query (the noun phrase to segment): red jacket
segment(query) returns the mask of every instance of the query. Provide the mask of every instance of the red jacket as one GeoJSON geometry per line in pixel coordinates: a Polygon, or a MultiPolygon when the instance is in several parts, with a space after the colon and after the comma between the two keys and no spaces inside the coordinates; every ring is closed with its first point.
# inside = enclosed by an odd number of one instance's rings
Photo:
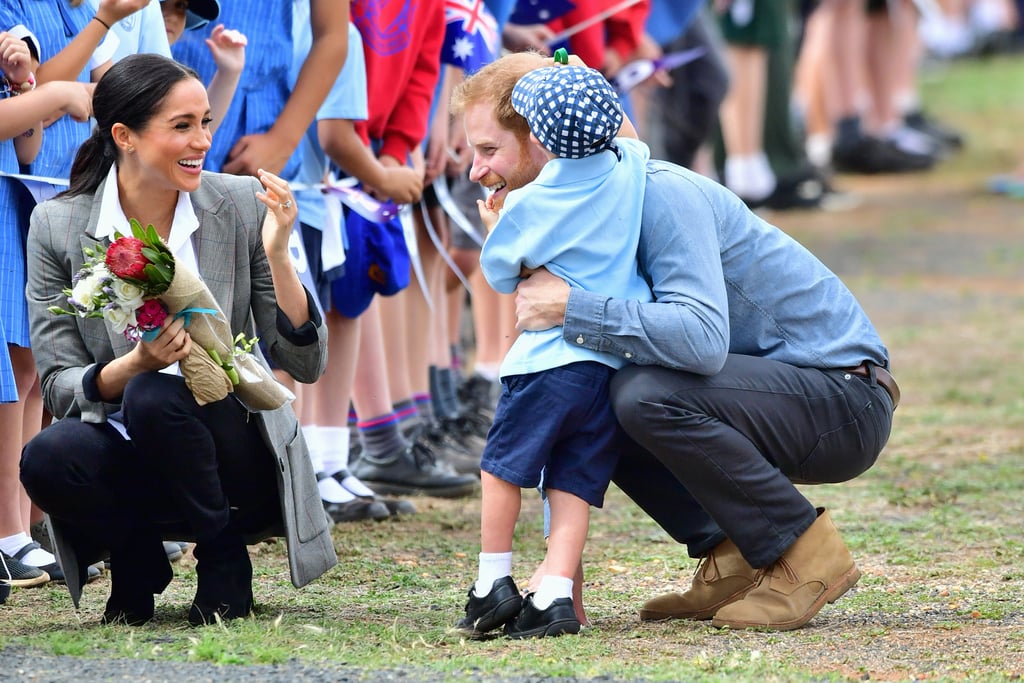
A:
{"type": "MultiPolygon", "coordinates": [[[[649,0],[641,1],[569,37],[570,52],[580,57],[588,66],[601,70],[605,65],[605,47],[615,50],[624,64],[636,50],[644,31],[644,26],[649,10],[649,0]]],[[[575,8],[564,15],[550,22],[547,26],[557,34],[619,4],[622,0],[575,0],[575,8]]]]}
{"type": "Polygon", "coordinates": [[[378,155],[389,155],[404,163],[410,151],[419,145],[426,135],[431,105],[440,72],[440,54],[445,32],[444,0],[353,0],[351,4],[351,20],[360,31],[364,45],[368,94],[368,121],[357,123],[356,128],[364,141],[377,140],[383,142],[378,155]]]}

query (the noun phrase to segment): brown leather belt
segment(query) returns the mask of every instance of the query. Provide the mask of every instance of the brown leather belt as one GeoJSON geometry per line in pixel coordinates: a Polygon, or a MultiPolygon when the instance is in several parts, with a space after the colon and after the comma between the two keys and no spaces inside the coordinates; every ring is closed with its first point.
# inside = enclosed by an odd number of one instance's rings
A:
{"type": "MultiPolygon", "coordinates": [[[[893,375],[887,370],[880,366],[874,365],[875,377],[878,384],[883,387],[890,396],[892,400],[894,409],[899,405],[901,396],[899,387],[893,375]]],[[[870,366],[874,364],[866,361],[857,367],[845,371],[862,377],[871,378],[870,366]]]]}

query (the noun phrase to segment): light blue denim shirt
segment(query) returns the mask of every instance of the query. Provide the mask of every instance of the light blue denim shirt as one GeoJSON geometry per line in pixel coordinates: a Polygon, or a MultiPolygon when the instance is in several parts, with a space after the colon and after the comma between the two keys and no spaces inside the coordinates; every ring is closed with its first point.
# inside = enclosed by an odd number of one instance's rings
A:
{"type": "Polygon", "coordinates": [[[888,351],[857,300],[843,282],[802,245],[749,210],[734,194],[715,182],[667,162],[650,161],[648,167],[638,258],[655,298],[655,304],[613,298],[576,288],[570,291],[562,333],[567,342],[618,355],[630,354],[632,363],[665,365],[708,376],[720,370],[728,353],[765,357],[797,366],[826,369],[856,367],[866,360],[888,368],[888,351]]]}
{"type": "MultiPolygon", "coordinates": [[[[480,254],[481,271],[494,290],[510,294],[519,283],[521,268],[545,267],[554,274],[587,291],[608,293],[633,302],[652,300],[650,289],[638,271],[637,256],[648,147],[638,140],[620,138],[615,140],[621,151],[621,160],[610,150],[579,159],[550,159],[534,181],[508,194],[496,225],[487,237],[480,254]]],[[[618,369],[629,361],[625,356],[591,348],[563,338],[557,329],[520,333],[501,365],[500,376],[534,373],[580,361],[597,361],[618,369]]]]}

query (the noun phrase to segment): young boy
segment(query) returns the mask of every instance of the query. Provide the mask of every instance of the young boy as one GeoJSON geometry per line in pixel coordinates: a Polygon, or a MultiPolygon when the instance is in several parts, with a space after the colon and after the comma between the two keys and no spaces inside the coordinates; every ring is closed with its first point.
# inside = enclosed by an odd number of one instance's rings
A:
{"type": "MultiPolygon", "coordinates": [[[[561,339],[561,329],[521,333],[504,360],[500,371],[503,388],[482,460],[481,555],[478,575],[457,628],[474,637],[504,625],[506,635],[514,638],[552,636],[581,630],[572,600],[573,576],[580,563],[588,529],[590,505],[600,507],[618,458],[622,434],[611,407],[607,388],[615,371],[629,358],[591,351],[561,339]],[[544,574],[536,591],[522,599],[511,575],[513,533],[521,505],[521,489],[542,484],[552,512],[544,574]]],[[[481,270],[495,291],[512,294],[524,271],[544,267],[576,287],[650,302],[650,290],[638,273],[636,259],[648,149],[640,141],[616,137],[625,120],[616,92],[599,72],[579,65],[537,68],[519,79],[512,93],[512,107],[529,122],[531,143],[541,146],[548,160],[535,181],[508,194],[498,215],[490,199],[479,203],[481,217],[490,230],[481,253],[481,270]]]]}

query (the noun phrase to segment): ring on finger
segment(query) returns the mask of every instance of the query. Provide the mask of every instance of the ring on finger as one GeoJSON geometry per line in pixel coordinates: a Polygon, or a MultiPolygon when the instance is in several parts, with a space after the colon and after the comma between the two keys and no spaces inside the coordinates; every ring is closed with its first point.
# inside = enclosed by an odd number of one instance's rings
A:
{"type": "Polygon", "coordinates": [[[292,207],[293,203],[291,199],[288,199],[280,204],[281,208],[288,209],[292,207]]]}

